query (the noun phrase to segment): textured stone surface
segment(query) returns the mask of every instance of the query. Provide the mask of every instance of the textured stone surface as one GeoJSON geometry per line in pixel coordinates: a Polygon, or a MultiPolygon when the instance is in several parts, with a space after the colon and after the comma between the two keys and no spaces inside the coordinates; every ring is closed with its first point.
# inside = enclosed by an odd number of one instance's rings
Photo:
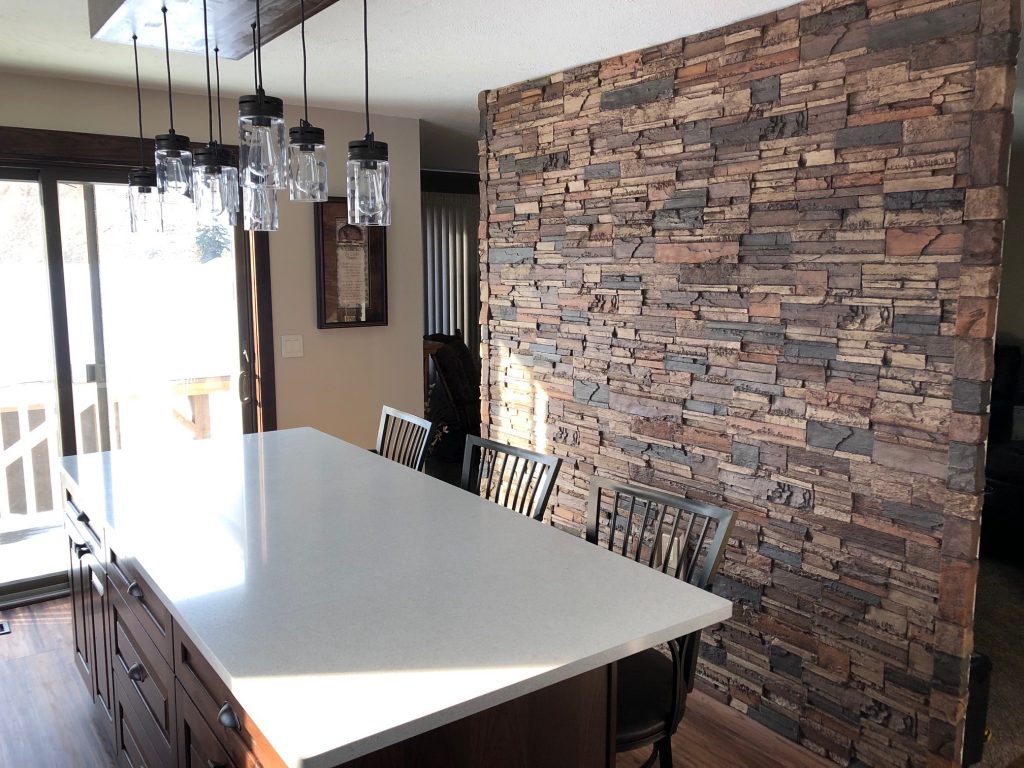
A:
{"type": "Polygon", "coordinates": [[[969,654],[996,304],[1001,257],[1013,73],[1021,22],[1012,0],[812,0],[747,22],[481,95],[483,420],[490,437],[555,452],[564,460],[551,511],[561,528],[580,532],[592,474],[648,484],[736,509],[739,517],[714,588],[736,602],[735,619],[703,633],[699,685],[762,723],[843,765],[931,768],[958,764],[969,654]]]}

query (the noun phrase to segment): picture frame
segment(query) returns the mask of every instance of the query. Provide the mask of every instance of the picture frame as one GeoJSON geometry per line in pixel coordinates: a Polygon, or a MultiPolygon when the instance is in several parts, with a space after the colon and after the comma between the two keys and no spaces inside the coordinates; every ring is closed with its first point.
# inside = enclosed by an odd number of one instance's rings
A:
{"type": "Polygon", "coordinates": [[[388,324],[386,257],[386,233],[384,227],[364,227],[347,224],[347,197],[329,197],[328,201],[314,204],[314,223],[317,317],[317,329],[383,326],[388,324]]]}

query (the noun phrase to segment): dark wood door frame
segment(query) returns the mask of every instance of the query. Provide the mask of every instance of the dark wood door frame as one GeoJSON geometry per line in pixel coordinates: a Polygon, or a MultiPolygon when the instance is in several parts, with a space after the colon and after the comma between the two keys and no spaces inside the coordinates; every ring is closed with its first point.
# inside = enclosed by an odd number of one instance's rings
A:
{"type": "MultiPolygon", "coordinates": [[[[39,181],[42,196],[55,352],[55,371],[58,387],[58,416],[61,427],[61,455],[77,453],[74,408],[71,393],[72,378],[56,180],[115,183],[126,182],[128,169],[138,166],[140,149],[139,140],[131,137],[0,126],[0,177],[39,181]]],[[[240,345],[240,378],[248,379],[251,395],[250,407],[243,409],[243,426],[246,432],[276,430],[276,401],[269,251],[269,236],[265,233],[247,233],[238,226],[235,233],[240,345]]],[[[153,150],[153,140],[145,139],[142,144],[143,157],[151,157],[153,150]]]]}

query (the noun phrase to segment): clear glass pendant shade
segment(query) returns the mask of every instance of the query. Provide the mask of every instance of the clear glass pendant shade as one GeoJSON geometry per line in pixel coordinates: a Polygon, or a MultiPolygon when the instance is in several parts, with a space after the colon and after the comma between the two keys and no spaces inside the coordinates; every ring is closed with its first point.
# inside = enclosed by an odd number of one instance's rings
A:
{"type": "Polygon", "coordinates": [[[387,160],[348,159],[347,167],[348,220],[350,224],[387,226],[391,222],[389,164],[387,160]]]}
{"type": "Polygon", "coordinates": [[[155,173],[148,169],[137,169],[129,175],[128,197],[131,231],[135,233],[158,233],[163,231],[162,208],[162,195],[157,191],[155,173]]]}
{"type": "Polygon", "coordinates": [[[326,150],[323,131],[304,122],[300,127],[291,129],[288,150],[288,166],[289,196],[292,201],[323,202],[328,200],[327,165],[326,150]]]}
{"type": "Polygon", "coordinates": [[[276,190],[265,187],[242,186],[242,192],[243,224],[245,229],[251,231],[276,231],[279,226],[279,214],[276,190]]]}
{"type": "Polygon", "coordinates": [[[220,221],[226,221],[230,212],[237,209],[237,168],[233,167],[231,153],[217,142],[213,141],[196,152],[193,173],[193,184],[195,208],[199,222],[211,224],[220,221]]]}
{"type": "Polygon", "coordinates": [[[242,186],[251,187],[267,187],[277,189],[287,186],[285,125],[283,114],[283,102],[279,99],[261,94],[241,97],[239,101],[239,173],[242,186]]]}
{"type": "Polygon", "coordinates": [[[191,183],[192,179],[192,153],[188,151],[172,150],[157,150],[155,154],[155,161],[158,190],[166,193],[180,195],[186,197],[191,197],[192,191],[191,183]]]}
{"type": "Polygon", "coordinates": [[[193,184],[196,213],[200,221],[211,223],[220,220],[227,221],[229,212],[237,211],[238,201],[237,169],[231,166],[195,166],[193,173],[193,184]]]}

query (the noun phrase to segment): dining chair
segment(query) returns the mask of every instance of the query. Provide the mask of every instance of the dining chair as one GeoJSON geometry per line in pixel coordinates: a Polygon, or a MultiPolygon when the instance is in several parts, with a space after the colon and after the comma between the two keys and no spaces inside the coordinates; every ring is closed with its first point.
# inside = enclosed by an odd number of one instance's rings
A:
{"type": "Polygon", "coordinates": [[[463,460],[461,483],[462,488],[536,520],[542,519],[561,465],[561,458],[508,445],[469,434],[466,439],[463,460]]]}
{"type": "MultiPolygon", "coordinates": [[[[604,543],[609,550],[703,589],[708,589],[722,557],[734,519],[734,512],[705,503],[651,489],[628,485],[595,476],[591,482],[586,518],[586,540],[596,544],[604,543]]],[[[701,632],[698,631],[669,641],[667,655],[655,647],[618,661],[617,683],[616,752],[625,752],[653,744],[652,752],[643,765],[649,768],[659,761],[661,768],[672,768],[671,738],[684,714],[686,696],[693,688],[701,632]]]]}
{"type": "Polygon", "coordinates": [[[382,456],[419,471],[423,468],[433,426],[430,421],[384,405],[382,409],[375,451],[382,456]]]}

